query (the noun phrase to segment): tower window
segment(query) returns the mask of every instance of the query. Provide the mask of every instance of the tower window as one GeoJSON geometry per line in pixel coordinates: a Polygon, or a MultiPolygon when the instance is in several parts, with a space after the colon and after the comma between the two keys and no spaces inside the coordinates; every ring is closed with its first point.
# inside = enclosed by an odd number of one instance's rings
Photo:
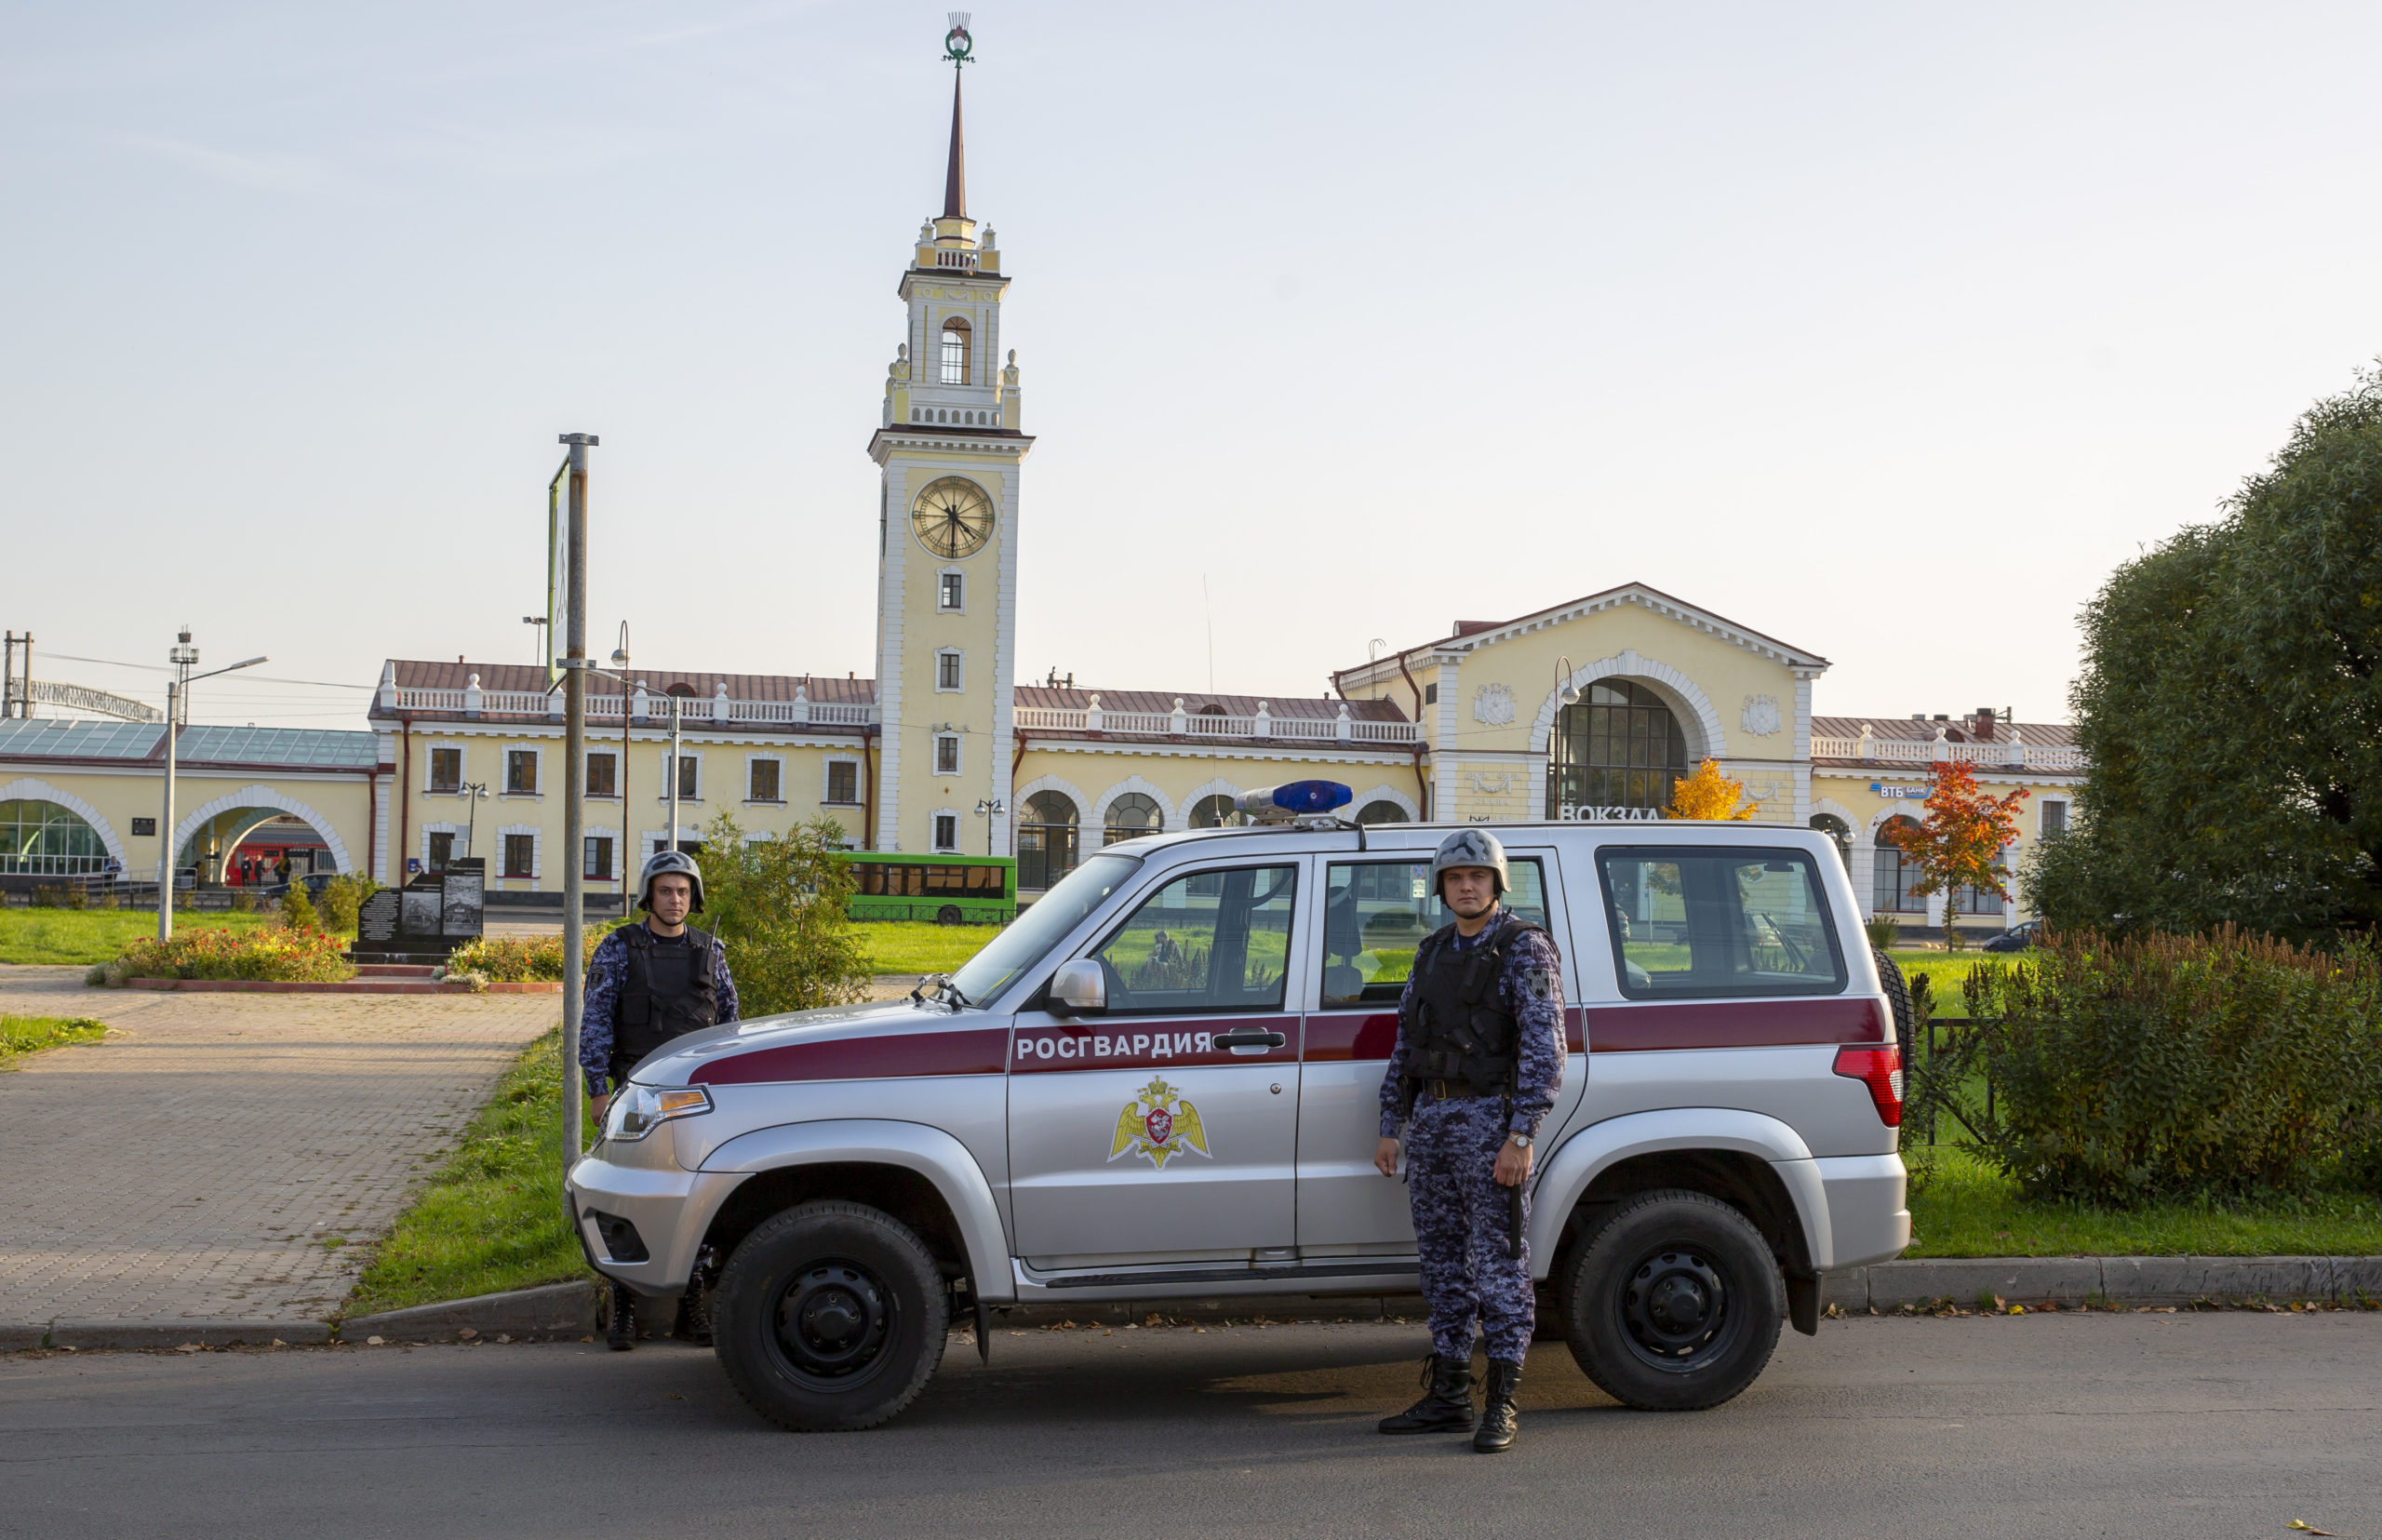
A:
{"type": "Polygon", "coordinates": [[[957,815],[947,813],[937,813],[933,819],[933,837],[934,849],[939,851],[956,850],[957,847],[957,815]]]}
{"type": "Polygon", "coordinates": [[[947,384],[970,384],[970,351],[971,329],[964,318],[954,317],[944,321],[941,336],[941,382],[947,384]]]}
{"type": "Polygon", "coordinates": [[[961,654],[955,650],[944,650],[937,654],[937,690],[959,690],[962,687],[961,654]]]}
{"type": "Polygon", "coordinates": [[[964,609],[964,574],[957,572],[941,573],[939,608],[944,610],[957,611],[964,609]]]}
{"type": "Polygon", "coordinates": [[[957,735],[945,734],[935,737],[934,772],[940,774],[957,774],[960,769],[960,742],[957,735]]]}

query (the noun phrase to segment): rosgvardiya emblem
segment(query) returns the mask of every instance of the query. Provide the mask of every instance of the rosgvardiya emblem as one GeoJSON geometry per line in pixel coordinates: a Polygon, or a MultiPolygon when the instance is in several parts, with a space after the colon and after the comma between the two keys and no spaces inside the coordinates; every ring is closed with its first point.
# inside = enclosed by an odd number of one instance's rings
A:
{"type": "Polygon", "coordinates": [[[1161,1172],[1169,1159],[1188,1152],[1211,1158],[1200,1117],[1196,1107],[1160,1077],[1153,1079],[1119,1113],[1108,1161],[1133,1155],[1147,1158],[1161,1172]]]}

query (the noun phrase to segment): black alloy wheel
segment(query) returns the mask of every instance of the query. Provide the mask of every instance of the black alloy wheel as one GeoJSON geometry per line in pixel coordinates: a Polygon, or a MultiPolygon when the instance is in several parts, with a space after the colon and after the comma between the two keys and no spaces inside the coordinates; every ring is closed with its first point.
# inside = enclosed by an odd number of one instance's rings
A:
{"type": "Polygon", "coordinates": [[[915,1232],[883,1212],[853,1202],[823,1201],[800,1204],[768,1220],[738,1245],[721,1274],[711,1309],[714,1349],[740,1395],[762,1416],[792,1431],[872,1428],[897,1414],[921,1392],[941,1359],[948,1326],[949,1297],[931,1255],[915,1232]]]}
{"type": "Polygon", "coordinates": [[[1759,1375],[1774,1348],[1786,1314],[1785,1283],[1766,1239],[1739,1211],[1706,1194],[1661,1189],[1627,1199],[1582,1248],[1564,1284],[1564,1333],[1580,1366],[1602,1389],[1626,1404],[1648,1410],[1697,1410],[1734,1398],[1759,1375]]]}

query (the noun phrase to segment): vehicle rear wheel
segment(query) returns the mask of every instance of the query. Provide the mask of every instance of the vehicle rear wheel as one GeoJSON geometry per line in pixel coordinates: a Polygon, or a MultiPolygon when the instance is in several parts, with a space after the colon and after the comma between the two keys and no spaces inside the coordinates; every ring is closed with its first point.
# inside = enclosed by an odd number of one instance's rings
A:
{"type": "Polygon", "coordinates": [[[763,1417],[791,1431],[856,1430],[876,1426],[899,1413],[918,1395],[939,1364],[948,1328],[948,1298],[930,1253],[913,1230],[878,1210],[850,1202],[822,1201],[798,1205],[768,1220],[735,1248],[711,1302],[715,1350],[737,1392],[763,1417]]]}
{"type": "Polygon", "coordinates": [[[1740,1212],[1705,1194],[1660,1189],[1626,1200],[1582,1250],[1564,1286],[1564,1331],[1576,1361],[1595,1383],[1623,1403],[1646,1410],[1698,1410],[1720,1404],[1741,1393],[1760,1373],[1775,1347],[1785,1315],[1785,1284],[1763,1236],[1740,1212]]]}
{"type": "Polygon", "coordinates": [[[948,926],[961,924],[963,917],[958,906],[946,904],[938,909],[937,917],[938,923],[948,926]]]}
{"type": "Polygon", "coordinates": [[[1900,1058],[1907,1076],[1913,1068],[1915,1017],[1907,982],[1898,965],[1884,954],[1876,954],[1875,960],[1881,990],[1889,1003],[1900,1058]]]}

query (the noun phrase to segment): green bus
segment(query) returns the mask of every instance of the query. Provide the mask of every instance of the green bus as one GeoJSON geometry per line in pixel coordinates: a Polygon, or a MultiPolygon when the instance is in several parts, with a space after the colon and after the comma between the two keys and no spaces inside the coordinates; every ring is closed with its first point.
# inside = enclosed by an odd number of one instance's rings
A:
{"type": "Polygon", "coordinates": [[[854,851],[845,856],[856,882],[847,910],[854,920],[925,920],[949,924],[1006,924],[1017,915],[1016,858],[979,857],[951,853],[854,851]]]}

